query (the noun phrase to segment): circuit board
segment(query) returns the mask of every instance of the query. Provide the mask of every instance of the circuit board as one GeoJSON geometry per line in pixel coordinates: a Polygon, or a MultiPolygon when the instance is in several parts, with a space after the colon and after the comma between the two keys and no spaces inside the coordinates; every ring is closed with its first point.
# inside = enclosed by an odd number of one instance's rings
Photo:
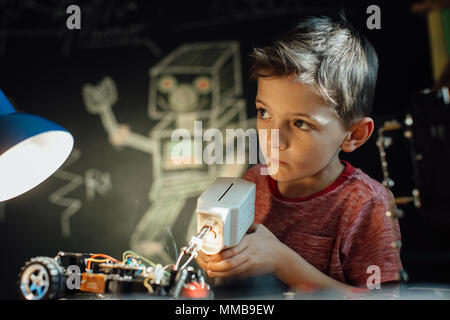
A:
{"type": "Polygon", "coordinates": [[[34,257],[23,266],[19,275],[19,292],[24,299],[31,300],[58,299],[68,295],[84,293],[95,294],[99,296],[106,294],[112,294],[145,293],[154,297],[207,299],[213,297],[209,286],[206,282],[201,270],[195,270],[191,265],[180,269],[171,264],[167,265],[156,264],[133,251],[129,250],[123,253],[121,261],[105,254],[95,253],[80,253],[60,252],[54,257],[34,257]]]}

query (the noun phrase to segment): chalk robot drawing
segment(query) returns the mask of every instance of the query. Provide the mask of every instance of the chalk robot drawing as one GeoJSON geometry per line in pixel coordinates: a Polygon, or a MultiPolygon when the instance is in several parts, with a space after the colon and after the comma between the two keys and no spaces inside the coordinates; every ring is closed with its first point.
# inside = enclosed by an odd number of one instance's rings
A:
{"type": "MultiPolygon", "coordinates": [[[[153,180],[148,194],[151,205],[138,222],[130,238],[130,247],[144,255],[152,257],[163,263],[171,263],[174,259],[163,244],[188,199],[199,196],[218,176],[238,177],[242,175],[247,168],[247,164],[194,164],[176,164],[171,157],[171,150],[180,142],[171,140],[172,132],[178,128],[186,128],[191,134],[192,139],[196,138],[194,134],[194,121],[202,121],[203,128],[217,128],[223,132],[231,128],[241,128],[245,130],[254,125],[255,119],[247,119],[245,100],[243,96],[241,63],[238,41],[222,41],[220,42],[188,43],[180,46],[168,54],[149,70],[149,86],[148,117],[158,122],[146,136],[132,131],[129,124],[119,124],[112,108],[118,100],[118,92],[114,80],[106,75],[98,84],[85,84],[82,89],[82,96],[87,111],[92,114],[98,114],[102,124],[109,137],[109,143],[121,151],[131,148],[150,154],[152,158],[152,172],[153,180]]],[[[186,240],[196,232],[196,218],[193,212],[186,230],[186,240]]]]}

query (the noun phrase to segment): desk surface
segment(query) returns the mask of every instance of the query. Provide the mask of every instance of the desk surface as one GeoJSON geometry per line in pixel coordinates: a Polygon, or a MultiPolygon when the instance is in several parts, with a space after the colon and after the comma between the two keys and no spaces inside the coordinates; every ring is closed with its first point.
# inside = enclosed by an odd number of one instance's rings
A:
{"type": "MultiPolygon", "coordinates": [[[[381,290],[371,290],[367,293],[356,293],[350,296],[345,296],[339,293],[332,291],[302,292],[297,292],[286,290],[282,291],[280,287],[263,288],[260,286],[248,287],[237,286],[235,283],[232,287],[227,285],[213,289],[213,298],[200,300],[450,300],[450,285],[444,284],[409,283],[400,285],[399,294],[395,295],[391,293],[381,290]]],[[[63,300],[177,300],[168,296],[164,297],[151,295],[143,293],[117,294],[104,294],[104,295],[85,293],[77,293],[63,298],[63,300]]]]}

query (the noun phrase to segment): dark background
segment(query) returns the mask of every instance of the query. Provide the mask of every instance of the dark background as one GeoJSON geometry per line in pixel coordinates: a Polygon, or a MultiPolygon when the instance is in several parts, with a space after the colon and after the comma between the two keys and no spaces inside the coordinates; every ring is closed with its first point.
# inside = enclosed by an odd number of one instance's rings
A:
{"type": "MultiPolygon", "coordinates": [[[[377,126],[390,119],[402,120],[411,106],[413,93],[433,86],[426,17],[411,14],[411,1],[360,1],[346,4],[338,1],[251,0],[171,1],[16,1],[0,0],[0,87],[19,111],[33,113],[54,121],[68,129],[75,137],[75,147],[82,153],[80,158],[65,169],[80,176],[91,167],[111,174],[112,188],[106,195],[96,194],[94,201],[86,201],[86,192],[82,184],[66,196],[83,200],[83,206],[71,219],[71,238],[61,236],[60,213],[65,209],[48,202],[49,195],[68,183],[53,176],[31,191],[7,202],[0,211],[0,298],[7,299],[17,298],[17,276],[24,262],[35,256],[55,256],[58,251],[104,252],[117,257],[128,248],[129,237],[139,219],[150,205],[147,194],[152,180],[150,156],[130,148],[118,151],[111,146],[98,117],[87,113],[80,94],[84,83],[98,83],[106,74],[116,81],[120,101],[113,107],[119,122],[129,124],[133,131],[146,135],[155,122],[147,117],[149,76],[148,69],[176,47],[187,42],[222,40],[236,40],[240,43],[244,81],[244,94],[250,107],[256,92],[255,83],[245,80],[249,65],[248,54],[252,47],[266,44],[290,28],[302,17],[312,15],[335,15],[343,7],[348,18],[372,43],[378,54],[380,65],[373,117],[377,126]],[[67,31],[65,10],[69,4],[79,4],[82,12],[82,28],[78,31],[67,31]],[[366,7],[375,3],[381,7],[381,30],[366,29],[366,7]]],[[[412,282],[450,282],[449,221],[435,219],[425,212],[407,206],[400,222],[403,241],[402,260],[412,282]]],[[[393,190],[395,196],[408,195],[413,187],[407,149],[399,133],[389,153],[390,171],[397,184],[393,190]]],[[[365,146],[343,157],[381,182],[382,173],[374,135],[365,146]]],[[[191,212],[196,203],[194,198],[183,212],[191,212]]],[[[255,117],[255,108],[248,108],[249,117],[255,117]]]]}

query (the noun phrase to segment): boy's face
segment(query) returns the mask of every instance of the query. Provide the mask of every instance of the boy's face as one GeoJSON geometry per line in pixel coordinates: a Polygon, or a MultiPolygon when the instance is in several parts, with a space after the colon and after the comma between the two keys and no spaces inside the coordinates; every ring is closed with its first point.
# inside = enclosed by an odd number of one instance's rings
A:
{"type": "Polygon", "coordinates": [[[339,160],[337,156],[341,144],[347,133],[342,122],[325,100],[315,93],[311,86],[297,82],[293,82],[294,76],[286,76],[282,77],[259,78],[257,95],[255,102],[257,110],[257,129],[268,129],[267,154],[263,154],[268,164],[277,159],[271,159],[270,136],[270,129],[279,129],[279,160],[277,172],[270,177],[279,182],[291,182],[312,177],[321,172],[325,168],[339,160]]]}

